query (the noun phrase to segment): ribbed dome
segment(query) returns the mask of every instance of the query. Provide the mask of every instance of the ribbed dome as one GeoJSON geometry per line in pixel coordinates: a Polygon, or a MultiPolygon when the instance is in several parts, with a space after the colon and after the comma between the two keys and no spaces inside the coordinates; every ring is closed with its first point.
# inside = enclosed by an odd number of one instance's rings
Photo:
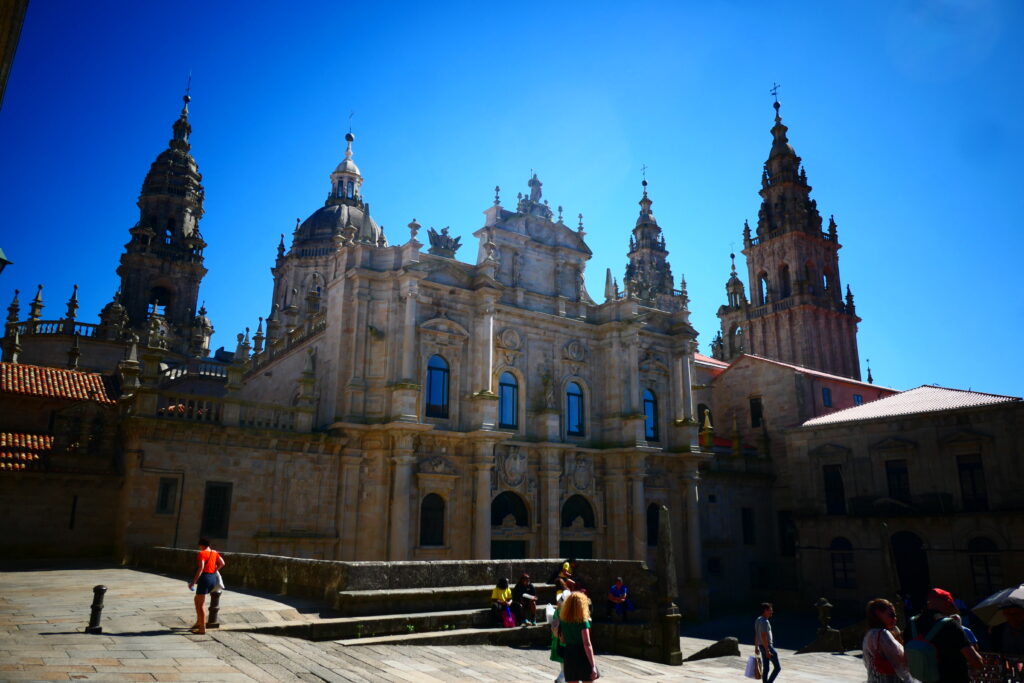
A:
{"type": "Polygon", "coordinates": [[[334,173],[347,173],[361,176],[360,170],[351,158],[345,158],[336,168],[334,173]]]}
{"type": "Polygon", "coordinates": [[[299,226],[293,242],[293,247],[298,244],[315,241],[331,241],[336,234],[341,234],[344,228],[351,224],[357,229],[355,241],[376,245],[383,236],[383,232],[373,219],[360,208],[344,203],[331,203],[317,210],[299,226]]]}

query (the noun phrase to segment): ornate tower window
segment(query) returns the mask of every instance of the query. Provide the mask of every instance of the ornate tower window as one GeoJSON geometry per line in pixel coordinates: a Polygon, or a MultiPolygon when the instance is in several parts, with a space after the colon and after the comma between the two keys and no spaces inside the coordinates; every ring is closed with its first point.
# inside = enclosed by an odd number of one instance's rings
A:
{"type": "Polygon", "coordinates": [[[566,390],[565,405],[565,417],[566,433],[571,436],[585,436],[584,410],[584,399],[583,392],[579,385],[575,382],[570,382],[566,390]]]}
{"type": "Polygon", "coordinates": [[[501,376],[499,382],[499,428],[518,429],[518,383],[514,375],[505,371],[501,376]]]}
{"type": "Polygon", "coordinates": [[[763,272],[758,276],[757,282],[758,302],[760,306],[769,302],[769,290],[767,273],[763,272]]]}
{"type": "Polygon", "coordinates": [[[427,417],[445,419],[449,418],[449,365],[440,355],[433,355],[428,362],[426,389],[426,403],[425,412],[427,417]]]}
{"type": "Polygon", "coordinates": [[[649,441],[659,441],[659,425],[657,399],[651,390],[645,389],[643,393],[643,410],[645,418],[645,439],[649,441]]]}

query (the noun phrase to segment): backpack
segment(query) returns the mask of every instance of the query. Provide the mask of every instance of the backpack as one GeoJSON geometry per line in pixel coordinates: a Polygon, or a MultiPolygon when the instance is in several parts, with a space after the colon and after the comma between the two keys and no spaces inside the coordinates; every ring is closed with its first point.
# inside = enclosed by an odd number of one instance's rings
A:
{"type": "Polygon", "coordinates": [[[937,648],[931,641],[946,624],[951,621],[950,617],[937,620],[925,636],[918,633],[917,616],[910,622],[910,631],[911,639],[904,647],[909,670],[913,677],[925,683],[934,683],[940,680],[940,671],[937,648]]]}

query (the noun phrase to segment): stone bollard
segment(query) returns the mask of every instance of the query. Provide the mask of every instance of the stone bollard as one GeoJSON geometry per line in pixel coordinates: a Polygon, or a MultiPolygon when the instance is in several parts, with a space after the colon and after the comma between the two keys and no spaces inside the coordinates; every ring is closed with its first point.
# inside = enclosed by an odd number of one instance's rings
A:
{"type": "Polygon", "coordinates": [[[102,585],[98,585],[93,588],[94,594],[93,603],[92,601],[90,620],[88,625],[85,630],[86,633],[94,634],[98,634],[102,633],[102,626],[100,626],[101,615],[104,606],[103,602],[105,593],[108,587],[102,585]]]}
{"type": "Polygon", "coordinates": [[[206,624],[206,628],[219,628],[220,625],[218,619],[220,598],[223,593],[219,590],[211,593],[210,602],[206,624]]]}

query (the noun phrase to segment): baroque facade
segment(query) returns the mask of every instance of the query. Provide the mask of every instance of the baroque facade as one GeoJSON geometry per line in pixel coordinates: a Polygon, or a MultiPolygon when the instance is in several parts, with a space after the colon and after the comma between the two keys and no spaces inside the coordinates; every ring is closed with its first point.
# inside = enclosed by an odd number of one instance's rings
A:
{"type": "MultiPolygon", "coordinates": [[[[111,437],[92,456],[108,463],[92,474],[120,491],[108,499],[110,526],[71,546],[116,551],[139,545],[187,545],[201,533],[230,550],[345,560],[421,560],[574,556],[656,560],[658,508],[669,508],[680,593],[691,614],[704,614],[713,600],[801,599],[810,585],[800,574],[819,570],[797,550],[818,534],[804,476],[807,422],[897,393],[860,380],[852,293],[841,297],[836,224],[825,230],[777,107],[756,235],[744,230],[744,252],[754,296],[749,302],[734,263],[712,358],[699,354],[684,279],[673,276],[665,232],[655,218],[645,179],[630,236],[621,291],[609,268],[601,297],[587,292],[584,275],[591,256],[582,219],[566,224],[561,207],[551,207],[537,174],[507,207],[496,187],[471,258],[460,260],[461,236],[422,227],[413,219],[404,238],[389,240],[372,216],[350,132],[342,160],[329,176],[328,198],[277,247],[269,312],[253,333],[238,334],[234,352],[209,351],[213,326],[198,298],[204,265],[202,178],[191,152],[188,97],[168,142],[146,176],[120,265],[121,288],[93,324],[79,320],[76,288],[62,317],[46,320],[41,285],[23,317],[18,292],[9,307],[3,342],[4,368],[43,366],[71,377],[104,377],[111,437]]],[[[44,452],[0,477],[5,492],[31,481],[52,510],[78,504],[59,457],[44,452]]],[[[37,420],[34,435],[52,439],[61,430],[37,420]]],[[[20,549],[9,528],[0,546],[20,549]]]]}

